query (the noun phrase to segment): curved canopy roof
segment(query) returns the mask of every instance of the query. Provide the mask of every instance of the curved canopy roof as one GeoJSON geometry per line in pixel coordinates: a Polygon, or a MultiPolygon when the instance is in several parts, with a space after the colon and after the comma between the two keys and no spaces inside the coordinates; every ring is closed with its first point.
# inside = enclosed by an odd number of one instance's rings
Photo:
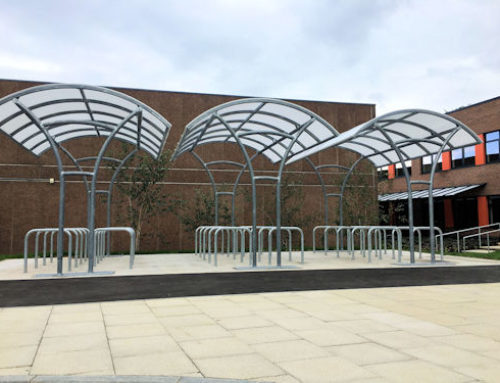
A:
{"type": "Polygon", "coordinates": [[[319,116],[303,107],[282,100],[263,98],[251,98],[238,100],[219,105],[203,113],[188,124],[174,154],[174,159],[185,152],[192,151],[198,146],[210,143],[238,142],[257,151],[257,153],[265,155],[271,162],[275,163],[284,159],[292,159],[306,150],[320,145],[338,135],[337,131],[327,122],[319,116]]]}
{"type": "Polygon", "coordinates": [[[142,111],[142,118],[135,117],[131,119],[120,129],[115,138],[137,146],[157,158],[161,152],[170,128],[171,124],[158,113],[146,105],[135,99],[119,92],[104,88],[82,85],[52,84],[29,88],[0,99],[0,130],[32,153],[38,156],[50,148],[50,143],[45,135],[29,115],[32,114],[47,130],[50,136],[58,143],[82,137],[109,136],[117,126],[133,113],[138,111],[142,111]]]}
{"type": "Polygon", "coordinates": [[[437,154],[441,148],[445,151],[481,143],[480,138],[469,128],[459,121],[447,115],[426,110],[414,109],[408,109],[389,113],[373,119],[349,130],[311,149],[288,161],[288,163],[329,147],[340,147],[356,152],[368,159],[377,167],[401,162],[397,153],[399,149],[404,161],[424,156],[437,154]],[[451,138],[447,140],[451,133],[454,133],[451,138]]]}

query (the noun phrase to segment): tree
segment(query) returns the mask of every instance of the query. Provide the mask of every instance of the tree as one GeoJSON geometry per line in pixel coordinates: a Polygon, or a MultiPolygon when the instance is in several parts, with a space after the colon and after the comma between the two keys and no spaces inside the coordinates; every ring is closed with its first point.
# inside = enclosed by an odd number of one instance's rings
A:
{"type": "MultiPolygon", "coordinates": [[[[195,197],[193,202],[184,200],[180,201],[179,205],[180,209],[176,213],[186,232],[190,233],[194,233],[199,226],[210,225],[214,225],[215,219],[215,202],[213,193],[207,193],[200,189],[195,189],[195,197]]],[[[231,213],[227,202],[219,198],[219,225],[230,225],[231,221],[231,213]]]]}
{"type": "MultiPolygon", "coordinates": [[[[166,177],[171,164],[171,152],[167,150],[162,152],[157,159],[153,159],[149,155],[140,153],[137,154],[123,166],[116,183],[116,187],[120,192],[125,201],[126,211],[126,220],[136,232],[136,248],[139,250],[143,224],[159,214],[168,211],[172,211],[176,203],[168,199],[166,194],[162,190],[161,183],[166,177]]],[[[126,152],[126,147],[123,147],[121,151],[126,152]]]]}

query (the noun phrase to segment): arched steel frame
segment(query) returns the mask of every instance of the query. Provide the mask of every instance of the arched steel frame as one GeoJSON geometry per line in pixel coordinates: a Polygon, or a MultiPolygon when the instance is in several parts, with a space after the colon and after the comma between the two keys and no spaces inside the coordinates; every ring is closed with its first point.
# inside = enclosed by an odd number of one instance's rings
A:
{"type": "MultiPolygon", "coordinates": [[[[480,143],[480,138],[467,126],[452,117],[431,111],[418,109],[411,109],[392,112],[374,119],[341,134],[337,137],[330,140],[325,146],[344,148],[362,155],[352,166],[343,183],[343,189],[355,167],[364,159],[371,161],[375,167],[397,163],[401,164],[407,187],[408,197],[408,211],[410,258],[411,263],[415,263],[414,248],[414,235],[412,185],[417,184],[427,184],[429,191],[429,221],[431,262],[435,263],[435,252],[433,191],[434,178],[439,158],[445,150],[450,150],[480,143]],[[429,180],[411,180],[406,161],[424,156],[429,155],[433,158],[429,180]],[[405,126],[420,130],[417,134],[409,134],[401,128],[405,126]],[[383,149],[374,148],[375,144],[383,147],[383,149]],[[423,122],[419,122],[417,117],[423,118],[423,122]],[[429,118],[437,127],[428,122],[429,118]],[[399,125],[392,127],[393,123],[399,125]],[[456,135],[463,132],[461,136],[456,135]]],[[[298,156],[289,162],[296,161],[302,157],[298,156]]]]}
{"type": "Polygon", "coordinates": [[[88,272],[93,273],[95,257],[94,235],[95,223],[96,194],[106,194],[108,198],[107,203],[107,224],[111,225],[111,198],[114,184],[119,173],[125,163],[139,150],[144,150],[154,157],[158,157],[163,149],[171,124],[159,114],[141,102],[127,95],[104,88],[82,85],[51,84],[26,89],[0,99],[0,128],[19,118],[19,123],[8,131],[0,130],[16,142],[37,156],[41,155],[45,150],[51,149],[55,157],[60,181],[59,192],[60,196],[59,201],[57,249],[57,274],[62,274],[62,266],[65,217],[65,181],[67,177],[82,176],[87,193],[88,257],[88,272]],[[62,142],[89,136],[106,138],[97,155],[78,159],[62,146],[62,142]],[[118,164],[111,178],[108,190],[97,190],[98,174],[103,161],[110,161],[118,164]],[[121,140],[136,147],[122,159],[104,156],[112,140],[121,140]],[[49,99],[52,91],[69,92],[81,95],[77,97],[49,99]],[[76,171],[65,171],[60,151],[66,155],[77,169],[76,171]],[[80,164],[85,161],[94,161],[93,171],[84,171],[80,164]],[[22,99],[32,100],[41,94],[39,102],[28,106],[22,99]],[[51,113],[40,116],[36,112],[45,108],[52,108],[51,113]],[[28,122],[20,119],[21,115],[27,116],[28,122]],[[94,98],[89,97],[87,93],[99,96],[94,98]],[[40,132],[44,138],[39,137],[40,132]]]}
{"type": "MultiPolygon", "coordinates": [[[[242,175],[245,171],[249,172],[251,184],[252,214],[252,267],[257,267],[257,231],[256,182],[260,180],[274,181],[276,186],[276,243],[281,244],[281,199],[280,195],[282,176],[286,162],[295,156],[338,135],[337,131],[327,122],[319,116],[303,107],[280,100],[264,98],[237,100],[217,106],[203,113],[188,124],[180,141],[173,155],[173,160],[186,152],[192,152],[197,147],[204,144],[213,143],[233,142],[238,145],[245,161],[233,187],[232,198],[232,209],[234,213],[234,200],[236,188],[242,175]],[[277,176],[256,176],[252,161],[260,154],[266,156],[273,162],[278,164],[277,176]],[[268,105],[290,108],[294,113],[308,117],[299,124],[284,113],[282,108],[279,113],[274,113],[270,110],[264,110],[268,105]],[[258,118],[263,116],[275,118],[294,127],[289,131],[258,118]],[[253,148],[256,154],[250,155],[246,148],[253,148]],[[245,109],[248,104],[252,104],[255,108],[245,109]],[[307,140],[300,137],[307,131],[307,140]],[[261,137],[265,144],[252,136],[261,137]],[[318,133],[327,138],[320,139],[318,133]],[[239,115],[239,119],[234,116],[239,115]]],[[[282,267],[281,247],[277,245],[277,266],[282,267]]],[[[219,195],[212,175],[208,174],[217,200],[219,195]]],[[[208,166],[201,161],[206,171],[208,166]]],[[[212,163],[223,163],[221,160],[212,163]]]]}

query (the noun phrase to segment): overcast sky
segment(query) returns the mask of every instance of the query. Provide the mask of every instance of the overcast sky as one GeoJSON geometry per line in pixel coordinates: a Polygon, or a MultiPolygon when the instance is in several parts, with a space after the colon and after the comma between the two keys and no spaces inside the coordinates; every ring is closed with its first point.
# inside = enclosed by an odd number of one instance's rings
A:
{"type": "Polygon", "coordinates": [[[378,114],[397,109],[415,107],[446,111],[500,95],[500,0],[494,0],[409,0],[405,1],[345,0],[113,0],[0,0],[0,78],[88,84],[179,91],[349,102],[376,103],[378,114]]]}

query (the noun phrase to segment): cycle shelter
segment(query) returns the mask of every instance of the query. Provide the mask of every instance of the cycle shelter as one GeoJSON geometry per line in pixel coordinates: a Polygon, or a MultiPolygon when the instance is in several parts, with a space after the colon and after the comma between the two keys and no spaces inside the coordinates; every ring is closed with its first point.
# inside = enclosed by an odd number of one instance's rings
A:
{"type": "MultiPolygon", "coordinates": [[[[352,169],[363,159],[367,159],[377,168],[394,164],[401,164],[407,187],[410,262],[415,264],[414,245],[414,231],[412,194],[413,186],[419,184],[427,185],[428,190],[429,212],[429,226],[431,262],[435,262],[435,247],[434,211],[433,200],[434,178],[439,158],[444,151],[449,151],[471,145],[479,144],[481,140],[471,129],[459,121],[447,115],[427,110],[417,109],[410,109],[397,111],[382,115],[351,129],[328,141],[314,149],[319,150],[328,147],[338,147],[358,153],[360,157],[353,165],[348,173],[352,173],[352,169]],[[411,180],[406,161],[431,155],[432,163],[429,178],[420,180],[411,180]]],[[[301,159],[309,153],[305,152],[292,160],[301,159]]]]}
{"type": "Polygon", "coordinates": [[[63,246],[63,239],[65,232],[65,183],[68,178],[75,177],[82,179],[87,193],[88,265],[88,272],[92,273],[95,261],[95,224],[96,194],[107,195],[107,226],[111,226],[111,197],[115,180],[121,168],[137,151],[142,150],[157,159],[164,147],[171,125],[165,118],[145,104],[125,94],[105,88],[83,85],[51,84],[28,88],[0,99],[0,131],[37,157],[50,150],[55,157],[59,179],[59,200],[57,248],[57,274],[62,274],[63,246]],[[63,145],[67,142],[85,137],[101,138],[102,145],[98,151],[89,156],[77,158],[63,145]],[[131,151],[122,158],[105,156],[113,140],[124,142],[132,147],[131,151]],[[108,188],[99,191],[97,185],[98,181],[103,182],[101,168],[110,161],[115,163],[115,171],[111,178],[104,181],[110,182],[108,188]]]}
{"type": "MultiPolygon", "coordinates": [[[[257,267],[257,206],[256,183],[262,180],[274,182],[276,186],[276,243],[281,244],[281,219],[280,190],[285,164],[305,152],[328,141],[339,134],[337,130],[320,116],[301,106],[281,100],[265,98],[251,98],[238,100],[222,104],[204,112],[186,125],[184,132],[173,155],[174,160],[185,153],[191,152],[208,172],[214,192],[216,204],[220,195],[232,194],[232,218],[234,227],[234,201],[235,189],[244,171],[250,176],[252,213],[251,232],[251,267],[257,267]],[[213,162],[205,162],[195,151],[196,147],[215,143],[231,143],[238,146],[244,159],[242,164],[223,159],[213,162]],[[209,170],[210,165],[223,164],[237,166],[240,170],[232,192],[219,192],[209,170]],[[262,155],[272,163],[279,166],[274,176],[256,174],[253,163],[256,158],[262,155]]],[[[281,268],[281,246],[277,246],[276,265],[281,268]]],[[[215,225],[219,224],[216,212],[215,225]]]]}

